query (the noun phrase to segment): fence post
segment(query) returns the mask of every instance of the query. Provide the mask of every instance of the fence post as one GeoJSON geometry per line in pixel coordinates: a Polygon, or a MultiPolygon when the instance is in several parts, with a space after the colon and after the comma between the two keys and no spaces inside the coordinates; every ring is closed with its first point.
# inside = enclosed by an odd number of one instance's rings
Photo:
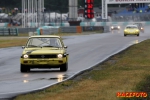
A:
{"type": "Polygon", "coordinates": [[[11,35],[10,32],[10,28],[8,28],[8,32],[10,36],[11,35]]]}
{"type": "Polygon", "coordinates": [[[18,36],[18,28],[16,28],[16,36],[18,36]]]}
{"type": "Polygon", "coordinates": [[[4,35],[4,27],[3,29],[3,37],[4,35]]]}

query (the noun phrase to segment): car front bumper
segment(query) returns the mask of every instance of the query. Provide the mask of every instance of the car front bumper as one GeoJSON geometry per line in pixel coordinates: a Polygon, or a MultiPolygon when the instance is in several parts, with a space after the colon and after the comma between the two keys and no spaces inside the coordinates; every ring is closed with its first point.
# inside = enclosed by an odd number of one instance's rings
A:
{"type": "Polygon", "coordinates": [[[138,35],[140,33],[138,32],[124,32],[124,34],[129,35],[138,35]]]}
{"type": "Polygon", "coordinates": [[[67,63],[68,61],[67,62],[68,57],[62,57],[64,58],[60,58],[46,59],[28,59],[20,58],[20,63],[23,65],[36,66],[37,66],[40,65],[38,66],[44,65],[53,66],[57,66],[67,63]]]}

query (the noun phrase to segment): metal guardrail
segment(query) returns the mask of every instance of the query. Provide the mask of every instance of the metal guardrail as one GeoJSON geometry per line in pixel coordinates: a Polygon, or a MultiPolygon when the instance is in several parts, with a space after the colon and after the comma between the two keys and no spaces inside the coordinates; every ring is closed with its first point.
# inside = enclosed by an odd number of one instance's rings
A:
{"type": "Polygon", "coordinates": [[[55,33],[58,33],[59,32],[59,28],[50,28],[48,29],[43,29],[43,34],[47,34],[47,35],[55,33]]]}
{"type": "Polygon", "coordinates": [[[62,33],[76,33],[77,31],[76,26],[71,26],[69,27],[61,27],[60,29],[62,33]]]}
{"type": "Polygon", "coordinates": [[[0,36],[18,36],[18,29],[16,28],[0,28],[0,36]]]}

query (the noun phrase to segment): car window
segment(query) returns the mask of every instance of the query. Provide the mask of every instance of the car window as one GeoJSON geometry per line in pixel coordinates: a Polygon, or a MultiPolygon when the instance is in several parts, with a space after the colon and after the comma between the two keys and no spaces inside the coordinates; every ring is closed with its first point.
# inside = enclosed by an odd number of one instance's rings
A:
{"type": "Polygon", "coordinates": [[[126,29],[132,29],[137,28],[137,26],[127,26],[126,29]]]}
{"type": "Polygon", "coordinates": [[[44,37],[40,38],[42,37],[38,38],[33,37],[35,38],[31,38],[28,40],[27,47],[62,47],[62,45],[59,38],[49,38],[45,37],[47,38],[44,37]]]}

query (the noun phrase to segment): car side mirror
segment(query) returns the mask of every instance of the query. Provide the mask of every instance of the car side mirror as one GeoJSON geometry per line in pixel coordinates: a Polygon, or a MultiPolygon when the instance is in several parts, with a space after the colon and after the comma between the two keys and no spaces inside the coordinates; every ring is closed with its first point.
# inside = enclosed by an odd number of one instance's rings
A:
{"type": "Polygon", "coordinates": [[[22,46],[22,49],[26,48],[24,47],[26,46],[22,46]]]}
{"type": "Polygon", "coordinates": [[[69,47],[65,46],[63,47],[66,49],[69,47]]]}

